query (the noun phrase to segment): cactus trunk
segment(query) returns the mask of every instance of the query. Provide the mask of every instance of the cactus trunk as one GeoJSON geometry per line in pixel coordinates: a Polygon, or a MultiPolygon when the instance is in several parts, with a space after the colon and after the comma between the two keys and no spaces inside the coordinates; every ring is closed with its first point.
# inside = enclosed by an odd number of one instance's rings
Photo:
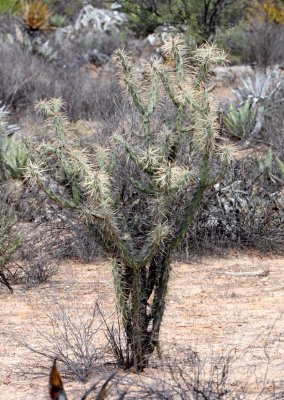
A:
{"type": "Polygon", "coordinates": [[[120,270],[121,274],[119,278],[120,282],[120,287],[118,290],[117,266],[122,264],[115,259],[114,263],[116,266],[114,274],[114,278],[116,290],[116,298],[118,307],[120,311],[127,340],[127,351],[128,357],[125,364],[126,369],[134,368],[137,371],[141,371],[148,365],[149,357],[158,346],[159,342],[158,339],[165,307],[166,294],[170,275],[170,256],[162,251],[153,258],[147,267],[135,269],[130,275],[124,272],[132,270],[124,266],[124,271],[120,270]],[[122,297],[121,288],[121,284],[126,289],[122,297]]]}

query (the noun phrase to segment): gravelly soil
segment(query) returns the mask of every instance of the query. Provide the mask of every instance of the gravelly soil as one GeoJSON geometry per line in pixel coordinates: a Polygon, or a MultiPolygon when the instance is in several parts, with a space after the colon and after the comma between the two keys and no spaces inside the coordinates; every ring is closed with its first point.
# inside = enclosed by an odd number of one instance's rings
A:
{"type": "MultiPolygon", "coordinates": [[[[200,356],[209,359],[213,355],[232,350],[235,360],[232,369],[233,378],[247,383],[249,392],[253,399],[264,385],[269,390],[273,385],[281,391],[281,382],[284,378],[284,324],[283,320],[284,304],[284,257],[263,257],[253,254],[232,254],[227,259],[207,258],[187,264],[174,262],[165,317],[161,334],[163,353],[166,359],[177,360],[181,357],[180,348],[192,347],[200,356]],[[228,276],[223,272],[270,271],[262,277],[228,276]]],[[[46,378],[29,378],[18,373],[19,369],[23,370],[31,364],[33,357],[28,350],[18,345],[11,333],[18,333],[33,345],[39,344],[43,339],[34,329],[50,331],[50,322],[43,311],[52,310],[56,303],[72,298],[78,304],[92,304],[97,298],[107,314],[114,312],[114,303],[110,261],[106,260],[90,264],[82,264],[72,261],[61,264],[58,276],[50,283],[28,290],[18,285],[13,296],[0,286],[0,400],[9,399],[20,400],[36,398],[47,399],[47,385],[46,378]]],[[[66,382],[66,388],[72,399],[82,391],[83,386],[75,382],[66,382]]],[[[42,364],[49,366],[49,362],[43,359],[42,364]]],[[[265,396],[272,398],[266,389],[265,396]]]]}

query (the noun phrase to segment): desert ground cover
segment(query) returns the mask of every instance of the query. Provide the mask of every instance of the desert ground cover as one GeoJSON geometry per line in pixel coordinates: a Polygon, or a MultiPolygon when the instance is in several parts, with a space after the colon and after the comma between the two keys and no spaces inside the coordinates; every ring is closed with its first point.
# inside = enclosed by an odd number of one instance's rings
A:
{"type": "MultiPolygon", "coordinates": [[[[164,362],[182,361],[183,357],[181,350],[190,347],[210,364],[210,359],[217,354],[226,354],[231,351],[234,357],[230,378],[234,382],[246,386],[250,398],[256,398],[264,388],[263,398],[271,398],[274,389],[282,390],[284,353],[283,342],[283,314],[284,310],[283,295],[283,272],[284,258],[280,257],[255,254],[232,253],[226,258],[205,257],[189,264],[177,262],[173,264],[172,277],[161,335],[162,350],[165,358],[164,362]],[[266,271],[264,276],[231,276],[224,273],[242,273],[266,271]]],[[[47,377],[24,376],[23,372],[32,364],[34,355],[26,349],[18,345],[13,335],[21,334],[33,345],[37,345],[42,339],[35,329],[50,330],[50,321],[45,317],[46,306],[50,311],[57,302],[62,302],[67,296],[71,296],[79,303],[87,305],[98,299],[107,314],[114,312],[114,300],[112,286],[111,266],[109,260],[98,260],[89,264],[83,264],[69,260],[60,264],[60,274],[49,283],[30,290],[17,286],[13,296],[1,287],[1,333],[0,352],[1,358],[0,381],[0,399],[11,398],[21,400],[33,398],[47,399],[47,377]]],[[[96,375],[93,375],[88,384],[83,385],[75,382],[66,382],[67,393],[73,398],[89,386],[96,375]]],[[[157,361],[155,356],[152,366],[142,374],[153,374],[162,376],[162,370],[158,372],[152,369],[157,361]]],[[[104,374],[111,370],[105,369],[104,374]]],[[[44,359],[43,364],[49,363],[44,359]]]]}

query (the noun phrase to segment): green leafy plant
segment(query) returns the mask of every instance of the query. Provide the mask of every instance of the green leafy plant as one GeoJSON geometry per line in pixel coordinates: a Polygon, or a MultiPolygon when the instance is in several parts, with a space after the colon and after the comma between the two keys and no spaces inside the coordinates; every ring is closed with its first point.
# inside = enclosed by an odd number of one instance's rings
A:
{"type": "Polygon", "coordinates": [[[118,10],[127,14],[128,18],[128,27],[138,36],[143,37],[149,34],[154,32],[156,28],[166,22],[167,18],[163,9],[164,7],[161,8],[162,2],[158,0],[151,2],[120,0],[119,3],[120,7],[118,10]]]}
{"type": "Polygon", "coordinates": [[[214,46],[205,45],[190,54],[179,37],[168,41],[162,48],[163,58],[151,60],[147,65],[142,83],[137,76],[131,59],[123,50],[116,51],[116,59],[119,67],[121,84],[125,87],[140,118],[139,129],[126,136],[120,131],[113,135],[109,148],[97,145],[92,148],[82,148],[62,111],[62,99],[39,102],[37,109],[46,115],[49,139],[39,144],[31,143],[27,176],[43,189],[51,199],[63,206],[80,212],[95,241],[99,242],[113,259],[113,274],[117,305],[127,340],[124,367],[140,371],[147,366],[149,358],[155,349],[159,349],[159,335],[166,302],[166,296],[170,274],[172,253],[184,239],[202,202],[204,193],[223,177],[229,162],[229,152],[219,140],[218,108],[211,93],[210,79],[212,67],[225,61],[226,55],[214,46]],[[155,124],[155,112],[166,99],[171,102],[173,111],[170,119],[166,118],[159,130],[155,124]]]}
{"type": "Polygon", "coordinates": [[[59,27],[63,27],[65,25],[66,21],[66,20],[65,16],[59,14],[55,14],[50,17],[50,23],[52,26],[59,27]]]}
{"type": "Polygon", "coordinates": [[[18,10],[19,6],[19,1],[17,0],[1,0],[0,3],[0,16],[1,14],[12,13],[12,14],[14,13],[18,10]]]}
{"type": "Polygon", "coordinates": [[[235,105],[230,104],[229,109],[224,119],[224,124],[230,134],[237,138],[242,139],[248,136],[251,132],[254,126],[255,121],[256,117],[256,112],[249,99],[248,99],[239,107],[237,109],[235,105]]]}
{"type": "MultiPolygon", "coordinates": [[[[128,27],[132,30],[139,36],[144,36],[153,32],[159,26],[174,26],[178,28],[183,32],[188,31],[199,43],[213,40],[218,26],[234,25],[241,18],[240,5],[240,0],[206,0],[202,1],[198,0],[133,0],[118,0],[117,2],[120,6],[119,10],[128,15],[128,27]]],[[[246,3],[246,0],[241,0],[242,6],[246,3]]]]}

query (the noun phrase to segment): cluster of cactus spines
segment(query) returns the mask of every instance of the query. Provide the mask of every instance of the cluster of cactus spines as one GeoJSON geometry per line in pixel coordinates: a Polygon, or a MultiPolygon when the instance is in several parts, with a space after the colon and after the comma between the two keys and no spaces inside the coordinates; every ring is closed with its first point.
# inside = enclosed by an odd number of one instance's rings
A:
{"type": "Polygon", "coordinates": [[[121,191],[115,180],[117,150],[110,151],[99,146],[89,149],[82,148],[61,111],[63,105],[60,99],[40,102],[37,108],[47,115],[53,138],[34,147],[27,175],[34,179],[51,198],[64,206],[79,210],[95,239],[101,243],[114,260],[113,268],[116,297],[127,339],[129,358],[128,366],[141,370],[146,366],[150,355],[158,345],[158,341],[170,272],[171,253],[183,240],[201,203],[204,191],[219,180],[223,173],[223,165],[229,161],[220,139],[216,104],[211,93],[210,79],[212,66],[227,61],[224,53],[213,46],[205,45],[190,54],[179,38],[172,38],[161,48],[162,55],[160,59],[153,58],[146,67],[143,79],[135,74],[135,68],[130,57],[122,49],[116,52],[120,78],[141,118],[141,131],[133,133],[133,142],[126,140],[121,132],[114,133],[113,139],[119,147],[124,149],[140,173],[128,179],[146,203],[146,207],[135,215],[127,214],[127,207],[120,200],[121,191]],[[164,99],[170,99],[175,110],[175,119],[158,131],[152,121],[157,108],[164,99]],[[134,219],[146,222],[147,230],[141,233],[133,231],[134,219]],[[177,202],[181,193],[183,201],[177,213],[177,202]],[[212,162],[216,155],[219,161],[213,170],[212,162]],[[185,161],[183,146],[190,152],[185,161]],[[58,189],[58,184],[64,184],[64,189],[58,189]],[[219,162],[220,172],[215,170],[219,162]]]}

